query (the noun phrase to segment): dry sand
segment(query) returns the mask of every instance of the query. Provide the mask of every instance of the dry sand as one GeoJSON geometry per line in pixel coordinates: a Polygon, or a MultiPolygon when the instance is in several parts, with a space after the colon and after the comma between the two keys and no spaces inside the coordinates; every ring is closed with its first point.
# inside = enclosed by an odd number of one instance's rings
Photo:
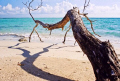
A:
{"type": "MultiPolygon", "coordinates": [[[[84,56],[83,53],[78,45],[75,46],[73,45],[46,43],[45,42],[41,43],[34,42],[30,43],[23,43],[12,41],[0,41],[0,81],[95,81],[95,79],[91,64],[90,63],[85,54],[84,56]]],[[[120,50],[116,48],[115,47],[117,54],[120,54],[120,50]]]]}

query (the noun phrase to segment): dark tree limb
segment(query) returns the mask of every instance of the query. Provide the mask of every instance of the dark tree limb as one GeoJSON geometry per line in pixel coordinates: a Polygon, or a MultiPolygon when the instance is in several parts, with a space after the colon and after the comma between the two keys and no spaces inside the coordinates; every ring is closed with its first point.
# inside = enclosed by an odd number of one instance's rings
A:
{"type": "MultiPolygon", "coordinates": [[[[48,28],[48,30],[51,30],[59,28],[62,28],[63,31],[64,27],[69,20],[68,14],[66,14],[64,18],[59,22],[54,24],[45,24],[42,22],[38,20],[35,21],[35,22],[40,24],[41,25],[45,28],[48,28]]],[[[93,23],[92,25],[93,20],[92,22],[87,16],[87,13],[81,14],[79,13],[79,9],[78,11],[79,15],[82,15],[86,17],[87,19],[88,20],[89,20],[91,24],[91,28],[94,34],[100,37],[101,37],[101,36],[95,33],[93,27],[93,23]]],[[[63,43],[65,43],[66,37],[67,32],[70,30],[70,28],[65,34],[63,43]]],[[[50,31],[50,35],[51,35],[51,31],[50,31]]],[[[75,41],[74,45],[76,43],[75,41]]]]}
{"type": "Polygon", "coordinates": [[[102,37],[100,35],[96,34],[93,28],[93,26],[92,22],[93,22],[95,21],[91,21],[87,16],[88,15],[84,15],[86,18],[91,24],[91,28],[94,34],[100,37],[102,37]]]}
{"type": "Polygon", "coordinates": [[[83,14],[82,14],[78,11],[80,15],[86,16],[85,17],[91,24],[91,28],[94,34],[100,37],[102,37],[94,32],[94,31],[92,22],[95,22],[93,21],[91,21],[87,16],[88,13],[84,13],[84,12],[87,6],[88,8],[90,1],[91,0],[89,0],[87,4],[87,0],[85,0],[83,12],[83,14]]]}
{"type": "Polygon", "coordinates": [[[65,42],[67,33],[67,31],[68,33],[71,28],[71,23],[69,26],[69,29],[67,30],[65,34],[63,43],[65,44],[65,42]]]}
{"type": "MultiPolygon", "coordinates": [[[[110,43],[106,41],[104,42],[101,41],[89,32],[85,26],[80,15],[79,16],[79,12],[78,8],[74,8],[74,9],[68,11],[65,17],[67,17],[67,19],[70,19],[70,24],[71,22],[74,37],[78,44],[81,48],[84,53],[85,54],[86,54],[88,58],[92,65],[94,72],[94,73],[96,77],[96,81],[119,81],[120,79],[120,68],[119,61],[117,55],[114,50],[114,49],[110,43]]],[[[55,27],[51,25],[49,25],[48,28],[50,30],[55,29],[55,27]]],[[[64,20],[59,22],[63,23],[65,20],[63,19],[64,20]]],[[[55,24],[53,25],[57,25],[59,24],[55,24]]],[[[42,24],[44,25],[43,22],[42,24]]]]}
{"type": "Polygon", "coordinates": [[[39,38],[41,42],[43,42],[40,37],[37,31],[35,29],[36,34],[37,32],[38,38],[39,38]]]}
{"type": "Polygon", "coordinates": [[[104,41],[106,42],[103,42],[98,39],[89,32],[85,26],[83,22],[81,17],[77,11],[78,10],[77,8],[69,11],[68,12],[69,16],[72,27],[74,37],[84,53],[86,54],[88,58],[92,65],[94,72],[94,73],[96,77],[96,81],[120,81],[120,68],[119,61],[114,49],[110,43],[111,42],[104,41]]]}
{"type": "Polygon", "coordinates": [[[66,15],[60,22],[59,22],[55,24],[46,24],[41,21],[37,20],[35,20],[36,25],[33,29],[33,30],[30,35],[29,38],[29,42],[30,42],[32,34],[35,29],[38,25],[39,24],[43,26],[43,28],[47,28],[48,30],[59,29],[57,28],[62,28],[63,31],[64,27],[69,20],[69,18],[67,14],[66,15]]]}
{"type": "MultiPolygon", "coordinates": [[[[36,22],[34,23],[39,24],[43,26],[43,28],[48,28],[46,29],[50,30],[50,36],[53,29],[63,28],[61,29],[63,30],[65,25],[66,25],[69,20],[69,18],[67,14],[66,14],[64,18],[59,22],[58,22],[55,24],[46,24],[41,21],[37,20],[34,21],[36,22]]],[[[70,29],[66,32],[63,43],[65,43],[66,35],[67,33],[70,29]]],[[[30,36],[31,36],[31,35],[30,34],[30,36]]]]}
{"type": "Polygon", "coordinates": [[[29,37],[29,43],[31,41],[31,37],[33,33],[34,32],[36,27],[39,25],[37,24],[36,24],[31,33],[29,37]]]}
{"type": "Polygon", "coordinates": [[[100,37],[102,37],[100,35],[96,34],[93,28],[93,23],[91,22],[95,22],[91,20],[87,17],[88,13],[85,13],[81,14],[78,10],[80,16],[81,15],[85,16],[85,18],[90,22],[91,26],[91,28],[94,34],[100,37]]]}
{"type": "Polygon", "coordinates": [[[35,20],[35,23],[37,23],[43,26],[43,28],[47,28],[48,30],[59,29],[57,28],[62,28],[63,31],[65,25],[66,25],[69,20],[69,18],[67,14],[65,16],[61,21],[54,24],[46,24],[41,21],[37,20],[35,20]]]}
{"type": "Polygon", "coordinates": [[[84,3],[84,9],[83,9],[83,13],[84,13],[84,11],[85,11],[86,7],[89,6],[90,0],[88,1],[88,3],[87,3],[87,0],[85,0],[85,3],[84,3]],[[87,3],[87,4],[86,3],[87,3]]]}

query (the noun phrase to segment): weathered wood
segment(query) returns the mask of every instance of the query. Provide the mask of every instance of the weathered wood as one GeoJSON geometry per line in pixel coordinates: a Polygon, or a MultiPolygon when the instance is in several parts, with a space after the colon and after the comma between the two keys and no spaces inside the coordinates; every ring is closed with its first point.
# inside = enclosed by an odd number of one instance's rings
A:
{"type": "MultiPolygon", "coordinates": [[[[94,73],[96,77],[96,81],[119,81],[120,79],[120,67],[117,55],[114,50],[114,49],[111,44],[107,41],[103,42],[101,41],[90,33],[85,26],[80,15],[79,16],[79,12],[78,8],[74,8],[74,9],[68,11],[66,15],[68,17],[70,17],[66,19],[70,19],[70,24],[71,22],[74,37],[84,53],[86,54],[92,65],[94,72],[94,73]]],[[[54,29],[58,26],[53,26],[49,25],[50,28],[47,28],[50,30],[54,29]]],[[[53,25],[57,25],[59,24],[55,24],[53,25]]],[[[63,22],[62,20],[61,24],[63,22]]]]}
{"type": "Polygon", "coordinates": [[[67,33],[67,31],[68,33],[71,28],[71,23],[69,26],[69,29],[67,30],[65,34],[63,43],[65,44],[65,42],[67,33]]]}
{"type": "Polygon", "coordinates": [[[38,38],[39,38],[41,42],[43,42],[40,37],[38,33],[35,29],[38,25],[38,24],[37,22],[31,33],[29,37],[29,43],[31,41],[31,37],[34,31],[35,31],[38,36],[38,38]]]}
{"type": "MultiPolygon", "coordinates": [[[[28,5],[26,1],[26,3],[21,2],[28,8],[29,12],[29,13],[35,23],[35,20],[31,13],[31,11],[34,11],[39,9],[42,5],[42,0],[41,0],[41,4],[35,9],[32,8],[31,4],[32,4],[34,0],[29,1],[31,2],[27,1],[30,3],[28,5]]],[[[31,41],[31,37],[34,31],[37,33],[38,37],[39,38],[41,42],[43,42],[40,37],[36,29],[35,31],[35,29],[38,25],[38,23],[36,23],[36,25],[33,29],[29,37],[29,43],[31,41]]]]}
{"type": "Polygon", "coordinates": [[[85,26],[80,15],[79,16],[78,10],[76,7],[75,9],[68,11],[68,16],[69,16],[72,27],[74,37],[84,53],[86,54],[88,58],[91,63],[96,77],[96,81],[120,81],[120,67],[117,55],[114,50],[114,49],[110,43],[111,42],[107,41],[103,42],[98,39],[89,32],[85,26]]]}
{"type": "Polygon", "coordinates": [[[37,31],[35,29],[36,34],[37,34],[39,39],[40,39],[41,42],[43,42],[40,37],[37,31]]]}
{"type": "Polygon", "coordinates": [[[35,20],[35,23],[38,24],[42,25],[43,27],[48,29],[49,30],[58,29],[56,28],[61,28],[63,29],[66,23],[70,20],[71,26],[72,24],[72,29],[74,37],[84,53],[86,54],[88,58],[92,65],[94,72],[94,73],[96,77],[96,81],[120,81],[120,67],[117,55],[114,50],[114,49],[110,43],[109,41],[101,42],[103,41],[101,41],[89,32],[85,26],[80,15],[79,10],[78,8],[74,8],[74,9],[69,10],[63,19],[59,22],[55,24],[45,24],[42,22],[38,20],[35,20]]]}
{"type": "MultiPolygon", "coordinates": [[[[41,42],[43,42],[40,37],[36,30],[35,29],[38,25],[38,24],[42,25],[43,28],[48,28],[46,29],[50,30],[50,36],[53,29],[63,28],[61,29],[63,30],[65,25],[66,25],[69,20],[69,18],[67,14],[66,14],[64,18],[59,22],[58,22],[55,24],[46,24],[41,21],[38,20],[34,20],[36,24],[36,25],[33,29],[33,30],[30,35],[29,37],[29,41],[30,43],[32,34],[34,31],[35,30],[41,42]]],[[[65,42],[65,37],[64,40],[65,42]]],[[[34,19],[34,18],[33,17],[33,19],[34,19]]]]}
{"type": "MultiPolygon", "coordinates": [[[[32,17],[36,24],[36,26],[33,28],[33,31],[31,33],[29,37],[29,43],[31,41],[31,37],[34,31],[34,29],[37,34],[41,42],[44,42],[41,39],[38,33],[35,29],[38,26],[38,24],[42,25],[43,28],[47,28],[48,30],[50,30],[50,36],[53,29],[58,29],[58,28],[62,28],[63,31],[64,27],[67,23],[69,21],[69,18],[67,14],[65,16],[63,19],[55,24],[46,24],[41,21],[38,20],[34,20],[33,16],[31,15],[32,18],[32,17]]],[[[65,43],[66,35],[67,33],[65,34],[63,43],[65,43]]],[[[30,11],[29,12],[31,14],[30,11]]],[[[69,29],[69,30],[71,30],[69,29]]],[[[67,31],[68,32],[68,31],[67,31]]]]}
{"type": "Polygon", "coordinates": [[[49,30],[57,29],[58,28],[62,28],[63,31],[65,25],[66,25],[69,20],[69,18],[67,14],[65,16],[61,21],[54,24],[46,24],[41,21],[37,20],[35,20],[36,25],[38,23],[43,26],[43,27],[48,29],[49,30]]]}

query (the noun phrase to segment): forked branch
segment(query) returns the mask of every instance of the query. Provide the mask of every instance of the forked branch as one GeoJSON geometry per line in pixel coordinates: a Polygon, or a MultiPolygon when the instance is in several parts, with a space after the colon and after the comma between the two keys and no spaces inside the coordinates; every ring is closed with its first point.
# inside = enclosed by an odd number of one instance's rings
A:
{"type": "Polygon", "coordinates": [[[81,15],[85,16],[86,19],[90,22],[91,26],[91,28],[94,34],[100,37],[102,37],[100,35],[96,34],[93,28],[93,23],[91,23],[95,21],[90,20],[87,16],[88,13],[82,13],[84,14],[79,13],[79,15],[81,15]]]}
{"type": "Polygon", "coordinates": [[[84,12],[87,6],[88,8],[90,1],[90,0],[87,2],[87,0],[85,0],[83,12],[83,14],[80,13],[80,15],[86,16],[84,17],[90,22],[91,26],[91,28],[94,34],[100,37],[102,37],[94,32],[94,31],[92,22],[95,22],[93,21],[91,21],[87,16],[88,13],[84,13],[84,12]]]}
{"type": "Polygon", "coordinates": [[[91,28],[94,34],[100,37],[102,37],[100,35],[96,34],[93,28],[93,26],[92,22],[93,22],[95,21],[91,21],[87,16],[88,15],[84,15],[89,22],[90,22],[91,26],[91,28]]]}
{"type": "MultiPolygon", "coordinates": [[[[30,1],[28,5],[26,1],[26,3],[22,3],[28,8],[29,12],[29,13],[35,23],[35,20],[31,13],[31,11],[34,11],[39,9],[42,5],[42,0],[41,1],[41,3],[37,8],[33,9],[31,5],[34,0],[30,1]]],[[[38,25],[38,23],[36,23],[36,25],[33,29],[33,30],[30,35],[29,38],[29,42],[30,42],[32,34],[34,31],[36,32],[41,42],[43,42],[40,37],[38,33],[35,29],[38,25]]]]}
{"type": "Polygon", "coordinates": [[[42,5],[42,0],[41,1],[41,3],[37,8],[33,9],[31,5],[34,0],[32,0],[28,5],[26,1],[26,3],[21,2],[28,8],[29,12],[29,13],[35,23],[35,20],[31,13],[31,11],[34,11],[39,9],[42,5]]]}
{"type": "Polygon", "coordinates": [[[89,6],[90,0],[88,1],[88,3],[87,3],[87,0],[85,0],[85,3],[84,3],[84,9],[83,9],[83,13],[84,13],[84,11],[85,11],[86,7],[89,6]],[[86,3],[87,3],[87,4],[86,3]]]}

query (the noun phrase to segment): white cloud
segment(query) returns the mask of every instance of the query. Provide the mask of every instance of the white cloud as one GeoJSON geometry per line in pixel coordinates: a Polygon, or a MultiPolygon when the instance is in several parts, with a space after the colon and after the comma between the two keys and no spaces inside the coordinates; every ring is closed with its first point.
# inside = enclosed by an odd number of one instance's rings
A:
{"type": "Polygon", "coordinates": [[[27,9],[23,7],[24,8],[20,9],[20,13],[24,14],[28,13],[28,10],[27,9]]]}
{"type": "Polygon", "coordinates": [[[41,12],[50,13],[52,13],[53,9],[53,7],[47,4],[46,5],[46,6],[41,7],[41,12]]]}
{"type": "Polygon", "coordinates": [[[11,4],[8,3],[6,6],[3,6],[2,11],[3,12],[7,14],[26,14],[27,10],[27,9],[23,7],[24,8],[15,7],[13,8],[11,4]]]}
{"type": "Polygon", "coordinates": [[[115,4],[111,6],[98,6],[94,4],[90,4],[90,6],[86,8],[86,12],[88,12],[90,16],[95,17],[120,17],[120,14],[119,16],[120,12],[120,8],[115,4]]]}
{"type": "Polygon", "coordinates": [[[58,2],[54,8],[55,13],[66,13],[68,10],[73,8],[73,6],[76,6],[67,1],[62,1],[64,2],[59,3],[58,2]]]}
{"type": "MultiPolygon", "coordinates": [[[[91,4],[90,2],[90,6],[87,7],[85,11],[85,12],[89,13],[89,16],[92,17],[120,17],[119,13],[120,15],[120,7],[119,9],[118,5],[115,4],[111,6],[98,6],[94,4],[91,4]]],[[[59,14],[63,16],[65,15],[68,10],[74,8],[72,7],[77,5],[74,5],[68,1],[66,0],[67,1],[63,1],[59,3],[55,3],[57,4],[55,6],[51,6],[47,4],[45,4],[47,5],[42,7],[39,9],[39,13],[37,10],[35,13],[47,14],[51,15],[49,14],[58,14],[59,16],[59,14]]],[[[83,7],[84,6],[80,6],[79,8],[82,13],[83,7]]]]}
{"type": "Polygon", "coordinates": [[[18,7],[13,8],[11,4],[7,3],[9,4],[7,6],[3,6],[3,10],[12,11],[16,11],[21,9],[18,7]]]}
{"type": "MultiPolygon", "coordinates": [[[[52,16],[50,17],[54,16],[53,17],[57,16],[56,17],[60,16],[61,17],[65,15],[67,11],[73,8],[73,6],[77,6],[69,2],[69,0],[65,0],[67,1],[63,1],[59,3],[56,3],[55,6],[52,6],[47,4],[44,6],[43,6],[38,10],[32,12],[33,16],[41,17],[41,14],[43,18],[43,15],[48,16],[46,17],[52,16]]],[[[98,6],[94,4],[89,3],[91,4],[86,8],[85,12],[89,13],[89,17],[120,17],[120,7],[117,7],[119,6],[115,4],[111,6],[98,6]]],[[[18,7],[13,7],[12,5],[8,3],[6,6],[1,6],[0,4],[0,10],[1,10],[0,14],[27,14],[29,13],[27,8],[25,7],[22,8],[18,7]]],[[[79,7],[81,12],[82,12],[83,8],[83,6],[81,6],[79,7]]]]}
{"type": "Polygon", "coordinates": [[[3,6],[3,10],[9,10],[9,11],[13,10],[12,5],[8,3],[8,5],[7,6],[3,6]]]}
{"type": "Polygon", "coordinates": [[[59,14],[64,14],[70,9],[74,7],[72,6],[76,6],[67,1],[63,1],[63,2],[58,3],[57,2],[55,6],[51,6],[47,4],[46,5],[41,7],[38,11],[39,12],[35,11],[35,13],[49,14],[56,14],[54,13],[59,14]]]}
{"type": "Polygon", "coordinates": [[[14,11],[15,10],[20,10],[20,8],[19,7],[15,7],[14,11]]]}

